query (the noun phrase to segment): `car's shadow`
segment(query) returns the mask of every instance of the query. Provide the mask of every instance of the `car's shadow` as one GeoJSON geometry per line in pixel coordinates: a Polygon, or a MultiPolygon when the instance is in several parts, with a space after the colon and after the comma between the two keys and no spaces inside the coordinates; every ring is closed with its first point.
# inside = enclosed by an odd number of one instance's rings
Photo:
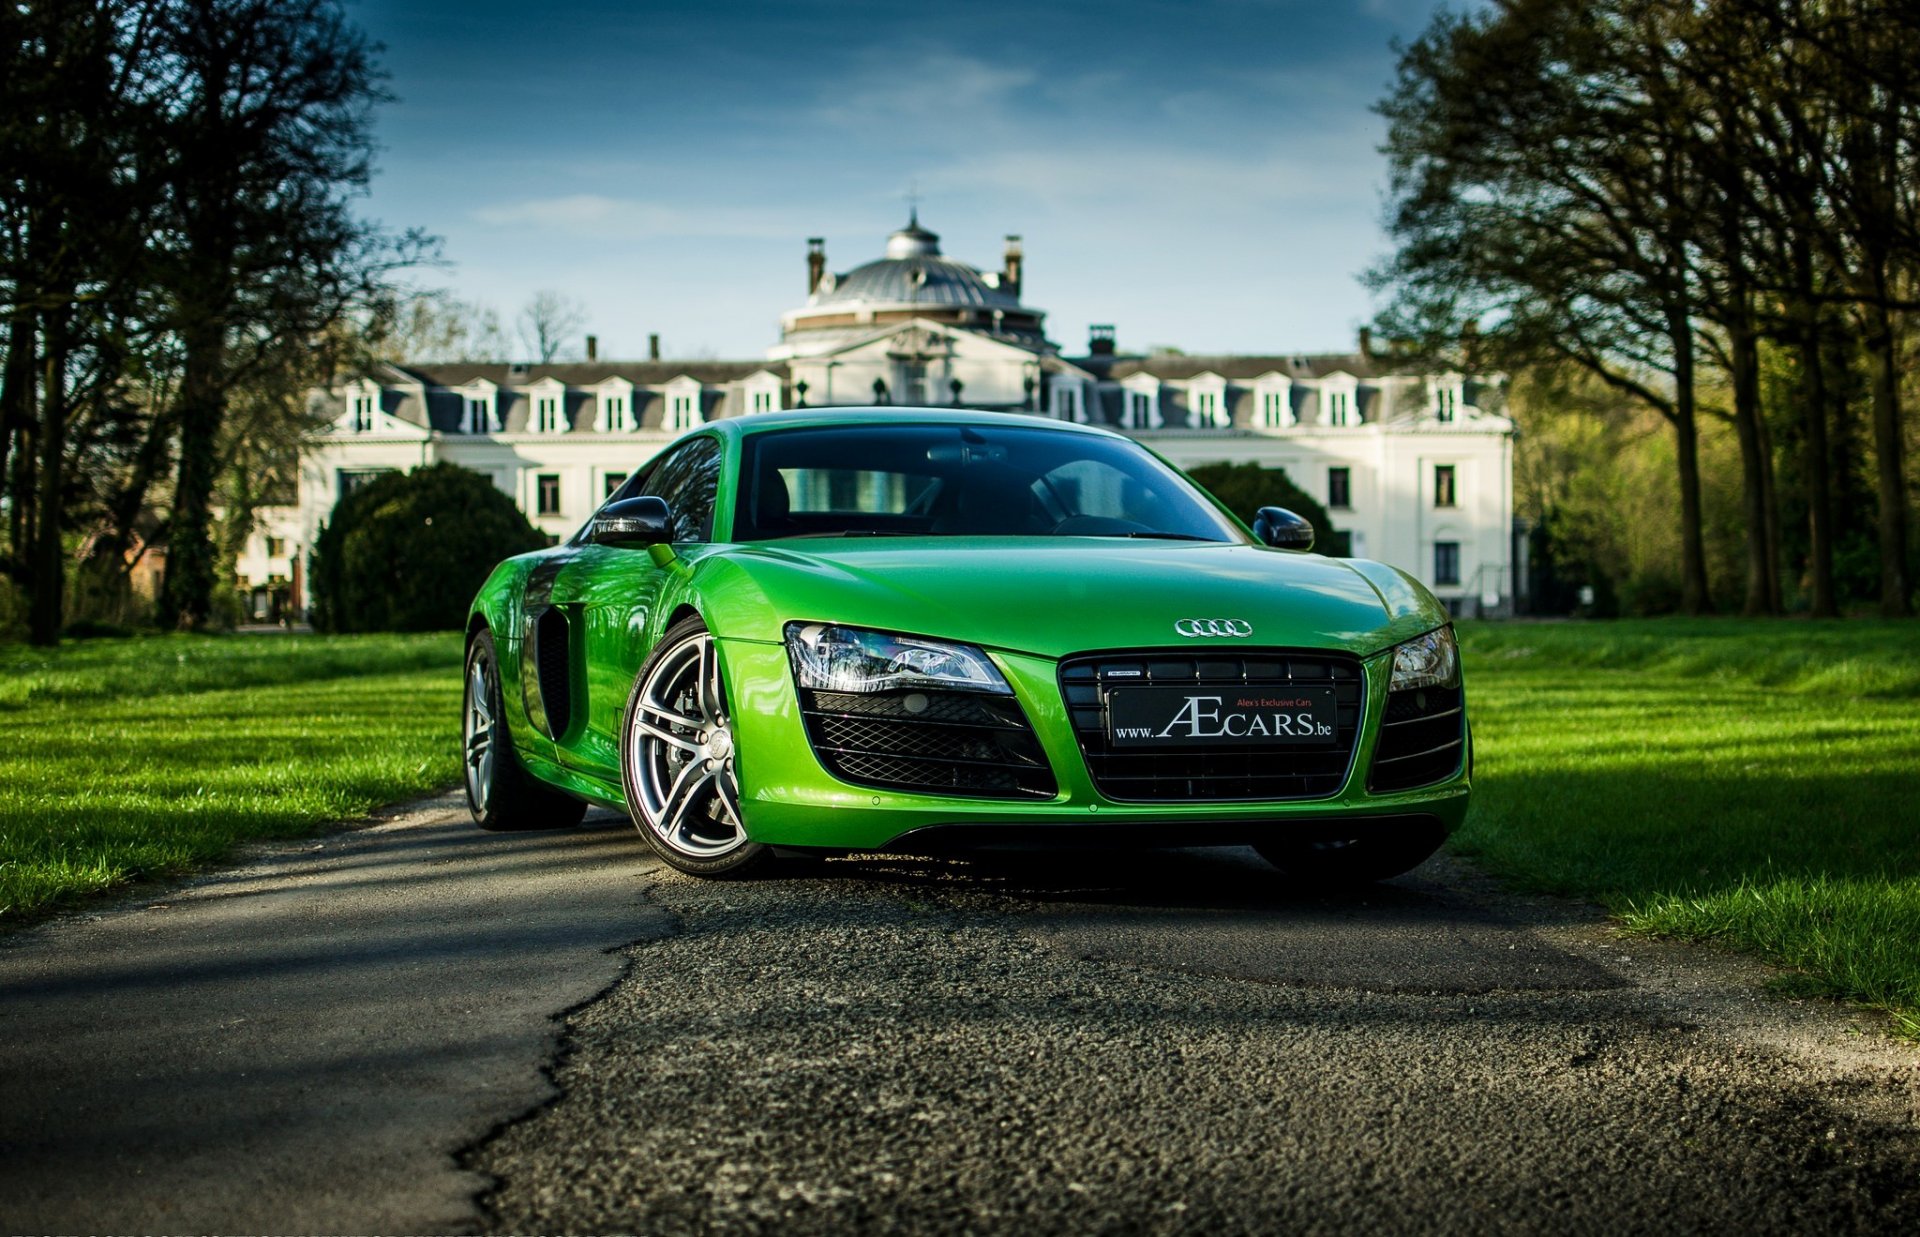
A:
{"type": "Polygon", "coordinates": [[[769,878],[843,882],[894,892],[918,891],[935,901],[985,896],[1003,900],[1005,918],[1060,953],[1075,957],[1297,986],[1428,992],[1593,989],[1620,986],[1617,975],[1543,941],[1531,916],[1517,915],[1480,891],[1463,888],[1460,869],[1443,858],[1394,881],[1360,886],[1321,885],[1285,876],[1246,849],[1211,848],[1145,851],[980,851],[938,856],[874,855],[825,860],[787,860],[769,878]]]}

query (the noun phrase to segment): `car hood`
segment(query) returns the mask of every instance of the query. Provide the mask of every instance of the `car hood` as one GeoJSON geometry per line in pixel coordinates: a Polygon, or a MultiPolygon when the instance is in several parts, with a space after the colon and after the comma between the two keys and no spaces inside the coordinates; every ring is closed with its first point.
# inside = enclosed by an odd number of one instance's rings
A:
{"type": "Polygon", "coordinates": [[[1425,590],[1392,567],[1243,545],[1102,538],[818,539],[728,547],[701,561],[696,571],[729,618],[724,627],[749,638],[780,639],[786,621],[826,621],[950,639],[1003,650],[1053,657],[1095,649],[1197,645],[1341,647],[1365,656],[1447,620],[1425,590]],[[1184,619],[1238,620],[1252,627],[1246,638],[1188,638],[1174,629],[1184,619]]]}

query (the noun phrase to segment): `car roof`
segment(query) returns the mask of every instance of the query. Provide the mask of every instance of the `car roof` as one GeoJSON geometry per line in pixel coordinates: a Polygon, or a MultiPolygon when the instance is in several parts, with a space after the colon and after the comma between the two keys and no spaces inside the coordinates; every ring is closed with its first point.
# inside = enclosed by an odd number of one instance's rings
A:
{"type": "Polygon", "coordinates": [[[783,429],[868,425],[945,425],[1034,428],[1112,438],[1126,438],[1104,428],[1079,425],[1034,415],[945,408],[848,406],[813,408],[726,418],[706,424],[702,430],[722,432],[736,438],[783,429]]]}

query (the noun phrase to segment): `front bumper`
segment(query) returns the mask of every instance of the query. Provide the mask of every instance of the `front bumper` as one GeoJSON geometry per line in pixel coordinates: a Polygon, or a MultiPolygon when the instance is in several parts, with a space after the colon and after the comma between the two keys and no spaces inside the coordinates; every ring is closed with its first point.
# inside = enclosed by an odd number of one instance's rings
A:
{"type": "Polygon", "coordinates": [[[719,643],[726,677],[734,695],[734,726],[741,755],[739,771],[750,831],[755,840],[779,846],[860,850],[889,849],[919,831],[940,831],[943,836],[1009,830],[1031,839],[1041,829],[1059,829],[1063,844],[1077,837],[1156,838],[1165,846],[1238,844],[1294,837],[1329,821],[1412,815],[1432,816],[1450,832],[1459,826],[1470,799],[1470,760],[1450,779],[1412,791],[1369,794],[1366,783],[1385,699],[1387,653],[1365,660],[1366,711],[1355,755],[1341,789],[1323,798],[1269,802],[1124,803],[1102,796],[1090,777],[1058,683],[1056,660],[1013,654],[991,654],[1023,707],[1058,783],[1057,794],[1046,800],[986,800],[860,787],[838,781],[825,771],[809,743],[783,644],[722,639],[719,643]]]}

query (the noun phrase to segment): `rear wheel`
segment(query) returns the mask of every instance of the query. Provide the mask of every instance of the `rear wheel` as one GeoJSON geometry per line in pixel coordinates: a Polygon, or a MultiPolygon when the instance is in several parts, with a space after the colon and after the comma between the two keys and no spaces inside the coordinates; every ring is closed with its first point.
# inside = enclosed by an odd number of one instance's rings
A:
{"type": "Polygon", "coordinates": [[[490,633],[484,630],[476,634],[468,648],[463,716],[465,786],[471,814],[480,828],[497,831],[567,827],[579,823],[588,805],[538,781],[519,763],[505,719],[498,658],[490,633]]]}
{"type": "Polygon", "coordinates": [[[671,627],[639,673],[626,714],[622,745],[623,780],[630,813],[644,837],[663,860],[680,871],[707,877],[735,875],[768,860],[768,847],[748,839],[740,797],[734,732],[714,639],[702,621],[694,616],[671,627]]]}
{"type": "Polygon", "coordinates": [[[1387,879],[1411,871],[1432,856],[1445,840],[1445,830],[1437,820],[1389,821],[1366,821],[1347,829],[1322,832],[1315,836],[1256,844],[1254,849],[1265,859],[1292,878],[1341,885],[1363,884],[1387,879]]]}

